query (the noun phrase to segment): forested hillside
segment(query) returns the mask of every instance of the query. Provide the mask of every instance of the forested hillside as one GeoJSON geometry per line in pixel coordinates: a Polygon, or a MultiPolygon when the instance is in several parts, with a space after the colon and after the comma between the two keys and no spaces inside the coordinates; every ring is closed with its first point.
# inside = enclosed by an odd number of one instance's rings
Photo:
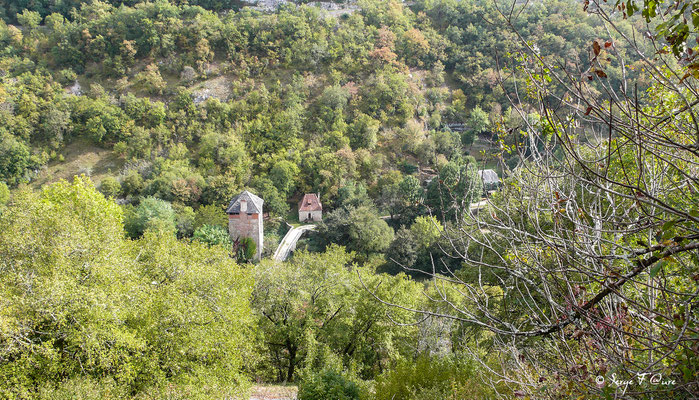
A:
{"type": "Polygon", "coordinates": [[[425,0],[362,0],[338,11],[288,2],[267,13],[237,1],[90,1],[5,1],[0,12],[0,397],[15,398],[187,398],[245,398],[251,383],[298,383],[300,399],[593,398],[688,398],[698,395],[696,302],[699,199],[696,34],[698,3],[628,2],[425,0]],[[247,189],[264,199],[264,259],[252,260],[255,251],[230,240],[225,210],[231,197],[247,189]],[[299,223],[295,209],[305,193],[317,193],[323,204],[323,219],[285,263],[268,259],[288,228],[299,223]],[[636,385],[624,392],[609,380],[612,372],[626,381],[646,372],[675,383],[636,385]],[[487,168],[499,173],[500,185],[480,179],[487,168]]]}
{"type": "MultiPolygon", "coordinates": [[[[2,96],[4,104],[0,178],[12,187],[27,181],[35,186],[81,173],[91,175],[103,193],[136,206],[144,196],[172,202],[179,237],[190,237],[206,220],[193,221],[194,211],[205,205],[223,207],[233,194],[248,187],[265,199],[267,212],[284,219],[304,192],[318,192],[327,209],[366,206],[377,224],[376,215],[402,216],[399,225],[409,225],[416,216],[427,211],[416,203],[420,184],[439,173],[472,176],[475,169],[497,166],[498,156],[513,168],[519,158],[503,151],[497,140],[516,146],[516,140],[500,134],[518,130],[523,116],[513,112],[507,98],[521,81],[504,78],[510,55],[522,46],[516,35],[534,39],[545,56],[581,65],[587,56],[587,43],[600,29],[575,2],[547,2],[525,8],[515,30],[508,29],[494,4],[417,2],[411,9],[395,2],[366,2],[359,11],[332,18],[315,7],[289,5],[270,15],[248,10],[218,14],[201,7],[159,2],[117,6],[100,2],[79,3],[79,8],[63,4],[67,11],[39,5],[16,14],[16,25],[2,25],[3,61],[2,96]]],[[[439,177],[429,189],[428,204],[434,213],[441,214],[439,177]]],[[[621,67],[613,60],[605,63],[606,74],[613,83],[621,79],[621,67]]],[[[391,235],[374,247],[381,253],[388,247],[391,235]]],[[[136,238],[143,230],[136,227],[127,230],[136,238]]],[[[270,235],[270,248],[280,238],[270,235]]],[[[624,74],[636,75],[632,64],[624,74]]]]}

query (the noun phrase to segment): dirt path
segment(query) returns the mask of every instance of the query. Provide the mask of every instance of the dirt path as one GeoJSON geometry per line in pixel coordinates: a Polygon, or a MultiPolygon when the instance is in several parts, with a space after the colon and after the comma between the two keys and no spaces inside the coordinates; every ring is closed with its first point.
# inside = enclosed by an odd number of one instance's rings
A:
{"type": "Polygon", "coordinates": [[[254,386],[251,393],[249,400],[296,400],[298,390],[296,386],[254,386]]]}

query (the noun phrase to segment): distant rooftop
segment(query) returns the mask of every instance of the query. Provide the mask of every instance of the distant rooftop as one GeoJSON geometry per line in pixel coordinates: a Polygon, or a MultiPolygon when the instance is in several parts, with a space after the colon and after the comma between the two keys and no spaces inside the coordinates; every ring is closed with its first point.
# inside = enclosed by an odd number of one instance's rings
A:
{"type": "Polygon", "coordinates": [[[240,205],[241,201],[247,201],[247,213],[253,213],[262,214],[264,200],[257,196],[246,190],[241,193],[233,198],[230,203],[226,211],[227,215],[228,214],[240,213],[240,205]]]}
{"type": "Polygon", "coordinates": [[[302,200],[299,204],[299,211],[305,212],[316,211],[322,211],[322,205],[317,195],[312,193],[310,194],[305,194],[302,200]]]}
{"type": "Polygon", "coordinates": [[[479,170],[478,172],[479,176],[485,185],[486,184],[494,184],[499,183],[499,178],[497,172],[491,169],[486,169],[484,170],[479,170]]]}

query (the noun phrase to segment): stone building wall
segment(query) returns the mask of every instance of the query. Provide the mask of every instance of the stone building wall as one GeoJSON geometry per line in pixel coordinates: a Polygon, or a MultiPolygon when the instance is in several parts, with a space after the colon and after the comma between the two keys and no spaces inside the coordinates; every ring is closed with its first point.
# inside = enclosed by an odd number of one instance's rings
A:
{"type": "Polygon", "coordinates": [[[257,250],[256,259],[260,259],[262,254],[263,246],[263,239],[264,235],[263,230],[263,219],[261,215],[256,213],[249,214],[244,212],[236,214],[229,214],[229,234],[233,240],[245,237],[252,238],[256,245],[257,250]]]}
{"type": "Polygon", "coordinates": [[[321,221],[322,219],[322,212],[321,210],[315,211],[300,211],[299,209],[299,220],[300,222],[311,221],[321,221]],[[310,217],[309,219],[309,215],[310,213],[310,217]]]}

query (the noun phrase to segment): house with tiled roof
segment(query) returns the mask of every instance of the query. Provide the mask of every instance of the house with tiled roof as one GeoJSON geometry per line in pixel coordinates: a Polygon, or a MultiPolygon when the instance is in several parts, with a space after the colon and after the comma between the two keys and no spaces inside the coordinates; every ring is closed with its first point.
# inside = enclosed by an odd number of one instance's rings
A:
{"type": "Polygon", "coordinates": [[[322,221],[322,205],[319,199],[319,195],[311,193],[309,194],[305,194],[302,200],[299,204],[298,210],[299,214],[299,221],[303,222],[308,221],[322,221]]]}

